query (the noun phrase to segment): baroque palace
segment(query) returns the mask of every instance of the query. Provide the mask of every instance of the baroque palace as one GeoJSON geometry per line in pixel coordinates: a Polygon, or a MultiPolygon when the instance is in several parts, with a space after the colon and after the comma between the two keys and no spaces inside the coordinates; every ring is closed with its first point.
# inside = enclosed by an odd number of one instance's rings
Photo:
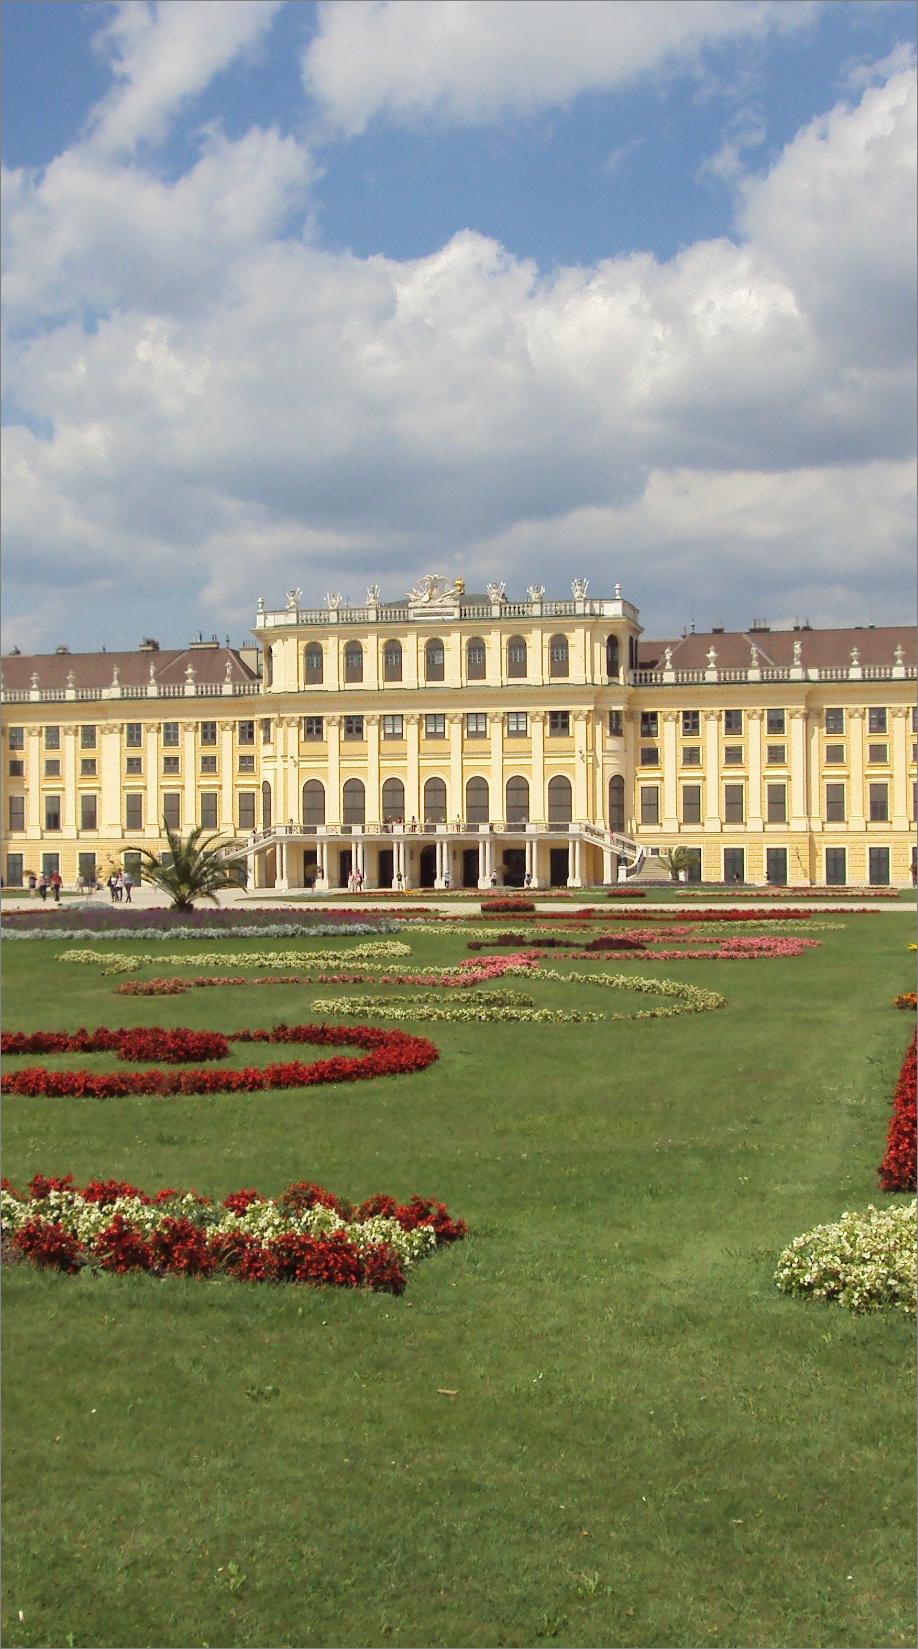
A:
{"type": "Polygon", "coordinates": [[[684,846],[690,880],[784,884],[906,884],[914,872],[916,801],[915,635],[908,627],[773,631],[760,622],[744,632],[693,633],[665,641],[644,641],[638,612],[616,585],[611,597],[589,598],[586,579],[573,580],[570,599],[554,600],[532,585],[524,602],[509,601],[502,583],[468,596],[462,583],[428,575],[399,603],[383,602],[375,585],[358,608],[329,593],[322,609],[303,609],[296,589],[277,611],[258,601],[253,645],[234,649],[200,639],[179,652],[145,639],[135,652],[6,656],[2,662],[4,804],[2,862],[6,886],[20,886],[31,873],[60,871],[66,887],[124,866],[139,875],[139,848],[164,849],[164,822],[183,831],[198,823],[228,839],[226,851],[256,888],[344,887],[358,870],[366,888],[589,885],[651,875],[657,855],[684,846]]]}

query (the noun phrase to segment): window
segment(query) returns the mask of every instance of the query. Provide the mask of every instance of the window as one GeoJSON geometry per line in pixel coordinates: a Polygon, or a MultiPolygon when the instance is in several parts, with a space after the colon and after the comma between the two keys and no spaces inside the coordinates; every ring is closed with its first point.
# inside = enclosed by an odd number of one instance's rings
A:
{"type": "Polygon", "coordinates": [[[302,812],[302,821],[305,828],[312,829],[325,824],[325,792],[324,787],[320,781],[313,779],[303,783],[301,800],[302,812]]]}
{"type": "Polygon", "coordinates": [[[469,639],[466,645],[466,675],[468,680],[484,680],[486,676],[486,650],[483,638],[474,637],[469,639]]]}
{"type": "Polygon", "coordinates": [[[884,783],[872,783],[868,786],[869,798],[869,819],[874,822],[888,822],[889,815],[888,806],[888,785],[884,783]]]}
{"type": "Polygon", "coordinates": [[[46,795],[44,799],[44,829],[49,830],[61,830],[61,795],[46,795]]]}
{"type": "Polygon", "coordinates": [[[702,879],[702,852],[701,848],[686,847],[684,851],[687,857],[686,870],[686,879],[688,883],[700,884],[702,879]]]}
{"type": "Polygon", "coordinates": [[[382,808],[384,821],[388,823],[393,822],[404,822],[405,810],[405,791],[403,782],[396,778],[388,778],[382,786],[382,808]]]}
{"type": "Polygon", "coordinates": [[[659,821],[659,787],[655,785],[642,785],[640,789],[640,821],[642,825],[657,825],[659,821]]]}
{"type": "Polygon", "coordinates": [[[352,826],[365,823],[365,788],[361,780],[353,778],[346,781],[343,787],[343,824],[352,826]]]}
{"type": "Polygon", "coordinates": [[[179,726],[177,722],[171,721],[162,724],[162,742],[165,747],[177,747],[179,744],[179,726]]]}
{"type": "Polygon", "coordinates": [[[55,852],[46,852],[42,854],[41,865],[41,871],[47,877],[60,872],[60,855],[55,852]]]}
{"type": "Polygon", "coordinates": [[[255,725],[253,720],[243,720],[238,723],[237,734],[239,744],[248,745],[253,745],[255,742],[255,725]]]}
{"type": "Polygon", "coordinates": [[[80,760],[80,777],[96,776],[96,758],[85,758],[80,760]]]}
{"type": "Polygon", "coordinates": [[[842,885],[846,883],[846,850],[842,848],[826,848],[825,853],[825,882],[829,885],[842,885]]]}
{"type": "Polygon", "coordinates": [[[96,746],[96,726],[87,724],[82,726],[80,730],[80,745],[82,749],[94,749],[96,746]]]}
{"type": "Polygon", "coordinates": [[[826,822],[835,823],[845,822],[846,814],[846,786],[841,783],[831,783],[826,785],[826,808],[825,812],[826,822]]]}
{"type": "Polygon", "coordinates": [[[237,800],[239,829],[245,831],[252,831],[255,827],[255,792],[244,791],[238,793],[237,800]]]}
{"type": "Polygon", "coordinates": [[[199,796],[199,821],[202,827],[216,829],[218,820],[218,796],[216,792],[201,792],[199,796]]]}
{"type": "Polygon", "coordinates": [[[358,683],[363,681],[363,648],[359,642],[353,641],[346,644],[344,651],[344,678],[346,683],[358,683]]]}
{"type": "Polygon", "coordinates": [[[887,711],[885,707],[870,707],[868,711],[868,732],[872,734],[885,734],[887,730],[887,711]]]}
{"type": "Polygon", "coordinates": [[[307,646],[304,651],[304,672],[307,685],[317,685],[323,682],[323,654],[321,645],[313,643],[307,646]]]}
{"type": "Polygon", "coordinates": [[[319,716],[307,716],[303,718],[302,735],[304,740],[319,741],[323,740],[323,718],[319,716]]]}
{"type": "Polygon", "coordinates": [[[611,710],[608,714],[608,732],[610,737],[618,738],[623,736],[623,713],[619,710],[611,710]]]}
{"type": "Polygon", "coordinates": [[[392,740],[402,740],[404,736],[404,720],[402,715],[398,714],[386,715],[382,716],[382,738],[392,740]]]}
{"type": "Polygon", "coordinates": [[[344,739],[351,740],[362,740],[364,736],[364,719],[362,715],[348,715],[343,718],[342,726],[344,739]]]}
{"type": "Polygon", "coordinates": [[[609,780],[609,825],[611,830],[624,830],[625,822],[625,788],[624,777],[616,775],[609,780]]]}
{"type": "MultiPolygon", "coordinates": [[[[9,762],[8,767],[8,773],[10,777],[20,777],[24,776],[24,760],[14,759],[9,762]]],[[[46,763],[46,770],[48,764],[46,763]]]]}
{"type": "Polygon", "coordinates": [[[868,762],[873,763],[886,763],[888,759],[888,748],[887,744],[873,743],[868,744],[868,762]]]}
{"type": "Polygon", "coordinates": [[[423,795],[423,809],[425,822],[432,823],[446,823],[447,796],[446,783],[440,778],[429,778],[425,783],[423,795]]]}
{"type": "Polygon", "coordinates": [[[180,758],[176,756],[168,757],[163,757],[163,773],[166,775],[178,775],[180,768],[180,758]]]}
{"type": "Polygon", "coordinates": [[[726,710],[724,713],[724,732],[728,734],[741,734],[743,730],[743,712],[740,710],[726,710]]]}
{"type": "Polygon", "coordinates": [[[440,739],[446,737],[446,729],[445,714],[424,714],[424,730],[425,738],[432,739],[440,739]]]}
{"type": "Polygon", "coordinates": [[[745,878],[745,856],[743,848],[724,848],[723,859],[724,870],[723,876],[724,882],[743,882],[745,878]]]}
{"type": "Polygon", "coordinates": [[[9,796],[9,831],[19,831],[25,829],[25,798],[21,796],[9,796]]]}
{"type": "Polygon", "coordinates": [[[548,731],[550,736],[570,736],[570,713],[566,711],[550,711],[548,719],[548,731]]]}
{"type": "Polygon", "coordinates": [[[619,677],[620,671],[620,663],[619,644],[617,638],[613,635],[608,635],[606,643],[606,674],[608,678],[615,679],[619,677]]]}
{"type": "Polygon", "coordinates": [[[913,705],[911,709],[911,729],[913,733],[918,733],[918,705],[913,705]]]}
{"type": "Polygon", "coordinates": [[[549,678],[567,678],[569,674],[569,650],[567,638],[562,635],[554,635],[549,644],[549,678]]]}
{"type": "MultiPolygon", "coordinates": [[[[44,776],[47,778],[55,778],[60,776],[61,764],[59,758],[55,758],[44,761],[44,776]]],[[[17,764],[21,769],[24,764],[17,764]]]]}
{"type": "Polygon", "coordinates": [[[825,751],[824,760],[826,765],[839,764],[844,764],[845,758],[845,749],[844,745],[832,744],[825,746],[825,751]]]}
{"type": "Polygon", "coordinates": [[[697,745],[687,745],[682,748],[682,763],[686,766],[690,765],[697,766],[701,766],[701,747],[697,745]]]}
{"type": "Polygon", "coordinates": [[[262,828],[268,831],[271,827],[273,820],[272,797],[272,790],[269,781],[263,781],[261,788],[262,820],[262,828]]]}
{"type": "Polygon", "coordinates": [[[8,746],[11,751],[24,751],[24,727],[10,727],[8,733],[8,746]]]}
{"type": "Polygon", "coordinates": [[[200,771],[202,775],[214,775],[217,771],[217,757],[213,755],[205,755],[200,758],[200,771]]]}
{"type": "Polygon", "coordinates": [[[724,747],[723,759],[725,765],[741,765],[743,761],[744,757],[743,747],[738,745],[728,745],[724,747]]]}
{"type": "Polygon", "coordinates": [[[438,638],[432,638],[425,645],[425,678],[427,682],[443,682],[445,674],[445,651],[443,641],[438,638]]]}
{"type": "Polygon", "coordinates": [[[740,784],[727,784],[724,788],[724,823],[744,823],[744,787],[740,784]]]}
{"type": "Polygon", "coordinates": [[[890,879],[890,850],[885,847],[870,847],[868,854],[868,865],[869,881],[871,885],[889,885],[890,879]]]}
{"type": "Polygon", "coordinates": [[[264,718],[260,720],[261,738],[262,745],[272,742],[272,722],[270,718],[264,718]]]}
{"type": "Polygon", "coordinates": [[[487,736],[487,715],[483,713],[468,713],[465,719],[465,732],[467,738],[483,738],[487,736]]]}
{"type": "Polygon", "coordinates": [[[528,718],[526,712],[508,712],[506,718],[506,732],[509,737],[526,737],[528,733],[528,718]]]}
{"type": "Polygon", "coordinates": [[[768,764],[775,765],[780,765],[785,763],[786,757],[786,746],[783,744],[768,744],[766,752],[766,760],[768,764]]]}
{"type": "Polygon", "coordinates": [[[659,766],[659,751],[657,746],[642,746],[640,750],[640,765],[643,767],[654,767],[659,766]]]}
{"type": "Polygon", "coordinates": [[[254,773],[255,769],[255,759],[254,755],[242,754],[238,756],[237,770],[241,773],[254,773]]]}
{"type": "Polygon", "coordinates": [[[60,750],[60,726],[49,726],[44,729],[44,748],[47,750],[60,750]]]}
{"type": "MultiPolygon", "coordinates": [[[[127,723],[125,727],[125,743],[127,748],[140,748],[142,743],[142,727],[140,723],[127,723]]],[[[214,723],[204,725],[209,725],[215,727],[214,723]]]]}
{"type": "Polygon", "coordinates": [[[767,784],[766,789],[766,821],[772,823],[787,823],[786,797],[786,786],[782,784],[767,784]]]}
{"type": "Polygon", "coordinates": [[[566,824],[572,821],[572,787],[569,779],[564,776],[555,776],[548,783],[548,823],[553,824],[566,824]]]}
{"type": "Polygon", "coordinates": [[[527,645],[525,639],[520,636],[514,636],[509,639],[507,646],[507,678],[518,679],[526,678],[527,670],[527,645]]]}
{"type": "Polygon", "coordinates": [[[164,822],[169,828],[174,830],[180,828],[180,794],[176,792],[164,792],[162,796],[163,816],[164,822]]]}
{"type": "Polygon", "coordinates": [[[465,813],[466,821],[471,824],[489,823],[489,789],[487,781],[482,777],[474,777],[467,780],[465,796],[465,813]]]}
{"type": "Polygon", "coordinates": [[[787,885],[788,876],[787,865],[787,848],[766,848],[766,882],[773,885],[787,885]]]}
{"type": "Polygon", "coordinates": [[[126,773],[129,775],[138,775],[142,773],[142,757],[127,757],[125,763],[126,773]]]}
{"type": "Polygon", "coordinates": [[[658,734],[658,713],[653,711],[641,711],[640,716],[640,737],[645,738],[656,738],[658,734]]]}
{"type": "Polygon", "coordinates": [[[264,651],[264,666],[265,684],[267,688],[271,688],[273,684],[274,665],[273,662],[273,648],[269,646],[265,646],[264,651]]]}
{"type": "Polygon", "coordinates": [[[771,736],[779,735],[784,737],[786,730],[785,711],[781,709],[768,709],[766,715],[766,735],[771,736]]]}
{"type": "Polygon", "coordinates": [[[125,828],[132,830],[139,830],[143,828],[143,792],[127,792],[125,796],[125,828]]]}
{"type": "Polygon", "coordinates": [[[85,885],[95,885],[97,875],[96,854],[92,852],[79,852],[78,857],[78,874],[80,881],[85,885]]]}
{"type": "Polygon", "coordinates": [[[529,783],[523,776],[514,776],[507,781],[506,790],[506,823],[524,823],[528,821],[529,815],[529,783]]]}
{"type": "Polygon", "coordinates": [[[701,824],[701,785],[690,784],[682,786],[682,823],[687,824],[701,824]]]}
{"type": "Polygon", "coordinates": [[[7,853],[6,858],[6,871],[5,882],[7,887],[19,887],[23,886],[24,862],[23,855],[19,853],[7,853]]]}
{"type": "Polygon", "coordinates": [[[841,734],[845,732],[844,719],[844,710],[840,708],[826,708],[824,714],[824,729],[827,734],[841,734]]]}
{"type": "Polygon", "coordinates": [[[395,640],[391,640],[385,643],[383,651],[383,668],[384,680],[388,682],[402,682],[403,657],[401,644],[395,640]]]}
{"type": "Polygon", "coordinates": [[[217,743],[217,725],[215,721],[205,721],[200,723],[199,730],[200,744],[207,746],[215,746],[217,743]]]}
{"type": "Polygon", "coordinates": [[[700,733],[700,712],[696,710],[690,711],[682,711],[681,718],[683,736],[692,737],[697,737],[700,733]]]}

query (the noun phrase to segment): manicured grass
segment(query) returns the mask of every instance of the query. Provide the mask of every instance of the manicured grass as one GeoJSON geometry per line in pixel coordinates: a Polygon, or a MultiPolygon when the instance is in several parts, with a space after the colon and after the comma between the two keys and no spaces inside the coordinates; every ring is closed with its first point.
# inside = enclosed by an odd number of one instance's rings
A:
{"type": "MultiPolygon", "coordinates": [[[[5,1553],[2,1628],[7,1645],[525,1645],[896,1645],[914,1642],[913,1329],[900,1317],[861,1317],[782,1297],[771,1282],[778,1251],[796,1234],[851,1208],[891,1201],[875,1189],[893,1083],[912,1024],[890,1001],[911,983],[908,920],[860,915],[799,959],[741,963],[657,963],[615,955],[609,969],[685,980],[725,994],[725,1010],[670,1020],[588,1025],[424,1025],[442,1059],[422,1075],[273,1096],[97,1101],[7,1099],[5,1173],[18,1184],[37,1171],[125,1177],[146,1188],[188,1184],[217,1196],[246,1185],[270,1195],[305,1176],[357,1200],[376,1190],[440,1197],[470,1225],[470,1238],[417,1267],[404,1297],[84,1275],[72,1280],[15,1266],[5,1273],[5,1553]]],[[[24,1030],[152,1024],[230,1029],[310,1018],[309,1000],[330,988],[213,988],[174,998],[121,998],[96,969],[59,964],[56,942],[7,946],[4,1025],[24,1030]]],[[[464,941],[447,933],[412,936],[412,966],[466,957],[464,941]]],[[[572,987],[519,982],[545,1005],[573,1005],[572,987]]],[[[610,1009],[633,1002],[590,990],[580,1005],[610,1009]]],[[[216,960],[246,941],[209,943],[216,960]]]]}

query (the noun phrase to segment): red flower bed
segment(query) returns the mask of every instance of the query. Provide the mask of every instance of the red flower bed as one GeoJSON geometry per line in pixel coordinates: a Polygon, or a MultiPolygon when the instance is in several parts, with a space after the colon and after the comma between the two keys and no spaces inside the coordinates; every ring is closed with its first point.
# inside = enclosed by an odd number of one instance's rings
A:
{"type": "MultiPolygon", "coordinates": [[[[218,1071],[189,1070],[172,1072],[155,1068],[135,1073],[96,1073],[86,1070],[51,1071],[43,1067],[31,1067],[11,1073],[5,1080],[5,1092],[32,1096],[109,1098],[136,1094],[181,1095],[260,1091],[356,1081],[423,1070],[438,1058],[438,1049],[426,1039],[396,1030],[320,1025],[278,1026],[270,1030],[243,1031],[225,1039],[234,1041],[354,1046],[367,1050],[365,1059],[335,1058],[308,1063],[296,1062],[218,1071]]],[[[20,1044],[32,1040],[10,1032],[11,1047],[4,1038],[3,1051],[11,1053],[34,1051],[20,1044]]],[[[82,1038],[82,1049],[98,1046],[86,1032],[77,1032],[74,1040],[82,1038]]],[[[45,1039],[60,1034],[64,1044],[70,1040],[59,1033],[35,1033],[45,1039]]],[[[185,1031],[159,1034],[193,1036],[200,1034],[185,1031]]],[[[103,1037],[137,1034],[101,1032],[103,1037]]]]}
{"type": "Polygon", "coordinates": [[[93,1033],[81,1029],[72,1034],[51,1032],[21,1033],[4,1033],[0,1039],[0,1052],[7,1055],[23,1054],[115,1051],[120,1059],[134,1063],[156,1059],[173,1064],[221,1059],[228,1054],[228,1040],[219,1033],[181,1029],[169,1030],[156,1027],[143,1027],[113,1032],[99,1026],[93,1033]]]}
{"type": "Polygon", "coordinates": [[[632,889],[625,885],[614,888],[608,891],[606,897],[612,899],[617,898],[638,899],[642,899],[646,897],[646,890],[636,888],[632,889]]]}
{"type": "Polygon", "coordinates": [[[886,1191],[916,1191],[916,1035],[914,1034],[902,1062],[893,1098],[893,1112],[890,1120],[884,1157],[879,1169],[881,1187],[886,1191]]]}
{"type": "Polygon", "coordinates": [[[536,908],[534,902],[521,898],[504,898],[500,899],[490,899],[482,903],[482,915],[498,913],[502,914],[511,913],[534,913],[536,908]]]}
{"type": "Polygon", "coordinates": [[[913,992],[899,994],[894,1000],[894,1006],[899,1009],[912,1010],[916,1010],[916,993],[913,992]]]}

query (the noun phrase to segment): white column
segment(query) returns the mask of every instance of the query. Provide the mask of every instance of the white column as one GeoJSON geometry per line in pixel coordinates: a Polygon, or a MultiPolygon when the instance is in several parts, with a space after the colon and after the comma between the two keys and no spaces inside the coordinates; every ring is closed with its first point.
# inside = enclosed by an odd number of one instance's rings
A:
{"type": "Polygon", "coordinates": [[[756,708],[746,711],[748,726],[747,755],[748,789],[747,796],[747,829],[759,832],[763,829],[763,796],[762,773],[763,764],[762,733],[763,713],[761,709],[756,708]]]}
{"type": "Polygon", "coordinates": [[[589,820],[588,801],[591,755],[587,747],[587,712],[577,711],[574,716],[574,733],[575,755],[573,793],[573,816],[575,821],[585,822],[589,820]]]}
{"type": "Polygon", "coordinates": [[[462,778],[462,713],[448,713],[450,774],[447,807],[447,819],[464,818],[465,812],[465,802],[462,778]]]}
{"type": "Polygon", "coordinates": [[[667,710],[662,713],[663,729],[663,802],[661,823],[664,829],[671,832],[678,832],[677,791],[677,726],[679,711],[667,710]]]}
{"type": "Polygon", "coordinates": [[[275,887],[284,890],[288,889],[288,872],[287,859],[288,845],[286,839],[280,838],[277,842],[275,853],[275,864],[276,868],[275,881],[275,887]]]}
{"type": "Polygon", "coordinates": [[[480,837],[478,845],[478,885],[479,889],[489,886],[489,881],[487,873],[487,837],[480,837]]]}
{"type": "MultiPolygon", "coordinates": [[[[62,794],[62,834],[71,837],[76,835],[77,820],[76,811],[77,782],[76,781],[77,769],[76,728],[65,729],[61,732],[62,794]]],[[[29,791],[34,791],[36,802],[39,794],[39,781],[37,775],[28,779],[29,791]]]]}
{"type": "Polygon", "coordinates": [[[420,815],[419,784],[419,730],[420,718],[417,713],[410,713],[405,717],[406,735],[405,813],[406,823],[413,818],[417,820],[420,815]]]}
{"type": "Polygon", "coordinates": [[[196,784],[196,775],[195,722],[182,722],[181,727],[182,753],[183,759],[183,813],[184,829],[190,829],[192,825],[199,823],[198,815],[196,784]]]}
{"type": "Polygon", "coordinates": [[[340,765],[340,716],[332,715],[325,718],[327,745],[327,760],[328,778],[326,802],[326,822],[339,828],[341,822],[342,808],[340,765]]]}
{"type": "Polygon", "coordinates": [[[805,831],[807,824],[806,780],[807,776],[807,718],[805,709],[792,709],[790,714],[791,817],[789,822],[792,829],[805,831]]]}
{"type": "Polygon", "coordinates": [[[603,884],[607,886],[614,885],[617,879],[616,856],[611,848],[603,847],[603,884]]]}
{"type": "Polygon", "coordinates": [[[568,842],[568,873],[567,884],[569,887],[579,885],[577,880],[576,847],[575,841],[571,838],[568,842]]]}
{"type": "MultiPolygon", "coordinates": [[[[25,734],[24,768],[26,785],[26,822],[29,833],[42,831],[45,823],[40,811],[42,763],[41,735],[38,728],[28,727],[25,734]]],[[[73,798],[72,804],[74,823],[76,823],[76,785],[74,777],[73,798]]],[[[62,786],[61,792],[62,798],[65,793],[62,786]]]]}
{"type": "Polygon", "coordinates": [[[316,837],[316,855],[317,859],[316,884],[327,890],[328,885],[327,878],[327,844],[325,838],[316,837]]]}
{"type": "Polygon", "coordinates": [[[719,738],[720,711],[706,711],[705,718],[705,830],[715,830],[719,832],[721,828],[720,807],[720,761],[719,738]]]}
{"type": "MultiPolygon", "coordinates": [[[[846,812],[850,830],[864,830],[866,826],[866,794],[864,756],[864,710],[856,706],[848,711],[848,757],[849,787],[846,812]]],[[[822,811],[820,796],[820,816],[822,811]]]]}
{"type": "Polygon", "coordinates": [[[370,823],[381,822],[382,818],[380,786],[380,719],[378,714],[369,714],[364,719],[367,741],[366,799],[367,819],[370,823]]]}
{"type": "Polygon", "coordinates": [[[490,752],[490,773],[489,784],[491,820],[504,820],[506,803],[503,770],[502,745],[502,715],[491,713],[488,720],[490,752]]]}
{"type": "Polygon", "coordinates": [[[893,768],[891,806],[891,822],[894,830],[908,831],[908,747],[911,706],[897,706],[892,709],[892,764],[893,768]]]}
{"type": "MultiPolygon", "coordinates": [[[[233,808],[234,787],[233,780],[233,723],[229,721],[221,721],[219,725],[220,740],[220,830],[225,833],[235,833],[237,828],[233,808]]],[[[148,734],[148,765],[156,758],[149,754],[151,745],[155,753],[155,734],[148,734]]],[[[250,881],[254,882],[254,862],[251,855],[247,855],[250,881]]],[[[152,821],[148,807],[147,818],[148,827],[152,821]]]]}
{"type": "Polygon", "coordinates": [[[122,728],[120,723],[108,726],[100,725],[97,736],[98,740],[99,811],[98,826],[100,834],[120,838],[123,834],[121,819],[121,748],[122,728]]]}

